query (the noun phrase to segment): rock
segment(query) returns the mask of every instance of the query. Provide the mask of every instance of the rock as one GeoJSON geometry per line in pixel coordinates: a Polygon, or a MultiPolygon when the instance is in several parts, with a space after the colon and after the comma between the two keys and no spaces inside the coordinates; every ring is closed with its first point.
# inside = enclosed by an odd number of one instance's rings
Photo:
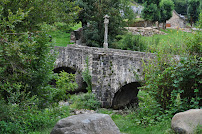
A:
{"type": "Polygon", "coordinates": [[[93,110],[81,109],[79,110],[74,110],[74,114],[76,115],[81,114],[91,114],[96,112],[93,110]]]}
{"type": "Polygon", "coordinates": [[[75,43],[76,41],[75,33],[73,32],[71,32],[70,36],[71,34],[70,38],[70,42],[72,43],[75,43]]]}
{"type": "Polygon", "coordinates": [[[60,101],[59,104],[60,107],[65,106],[69,106],[69,102],[60,101]]]}
{"type": "Polygon", "coordinates": [[[109,115],[105,114],[99,114],[95,113],[93,114],[85,114],[75,115],[59,120],[53,129],[51,133],[52,134],[120,134],[120,131],[113,121],[109,115]]]}
{"type": "Polygon", "coordinates": [[[192,110],[187,110],[189,111],[182,112],[175,114],[173,118],[172,117],[171,125],[172,129],[177,133],[182,134],[190,134],[194,133],[194,131],[198,125],[202,125],[202,109],[190,109],[192,110]]]}
{"type": "Polygon", "coordinates": [[[156,34],[164,35],[167,34],[163,32],[158,30],[158,29],[150,27],[145,27],[147,28],[141,27],[126,27],[126,28],[129,32],[133,32],[131,33],[135,35],[150,36],[154,36],[152,35],[156,34]]]}

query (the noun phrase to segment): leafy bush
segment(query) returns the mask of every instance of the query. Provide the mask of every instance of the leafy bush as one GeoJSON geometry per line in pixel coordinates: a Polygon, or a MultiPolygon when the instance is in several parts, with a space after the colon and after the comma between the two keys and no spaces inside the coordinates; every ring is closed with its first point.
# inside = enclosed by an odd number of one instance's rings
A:
{"type": "Polygon", "coordinates": [[[74,30],[68,25],[68,24],[60,22],[55,22],[54,24],[57,28],[58,30],[66,32],[70,32],[74,30]]]}
{"type": "Polygon", "coordinates": [[[67,107],[51,107],[44,109],[39,109],[37,105],[37,99],[33,100],[29,100],[33,103],[23,102],[21,103],[23,104],[6,104],[5,102],[1,101],[0,104],[0,112],[5,114],[0,114],[0,132],[3,133],[9,133],[22,134],[41,129],[45,127],[53,126],[59,119],[69,116],[69,108],[67,107]]]}
{"type": "Polygon", "coordinates": [[[201,96],[201,91],[199,91],[200,87],[200,79],[202,74],[201,69],[201,65],[199,60],[191,58],[185,58],[181,57],[180,61],[176,62],[171,60],[166,62],[167,61],[156,61],[156,63],[153,63],[153,66],[149,66],[146,70],[146,84],[145,89],[149,91],[152,96],[154,96],[154,97],[164,110],[170,109],[171,104],[172,105],[177,108],[175,112],[188,109],[189,108],[195,108],[199,107],[199,101],[201,96]],[[177,98],[181,100],[181,106],[183,107],[176,107],[175,101],[177,98]],[[193,103],[193,99],[195,100],[193,103]]]}
{"type": "Polygon", "coordinates": [[[78,86],[76,82],[75,81],[75,74],[71,74],[70,72],[70,74],[64,71],[61,71],[57,77],[56,78],[56,89],[54,89],[54,96],[53,100],[57,101],[67,99],[68,97],[67,92],[70,91],[74,91],[78,86]]]}
{"type": "Polygon", "coordinates": [[[187,51],[188,51],[190,55],[196,55],[197,57],[201,57],[202,55],[202,31],[199,31],[202,29],[202,13],[200,13],[199,17],[199,21],[197,22],[197,26],[200,30],[199,30],[195,32],[193,37],[189,37],[187,40],[186,45],[187,43],[187,51]]]}
{"type": "Polygon", "coordinates": [[[99,108],[101,104],[100,103],[96,98],[94,94],[93,93],[89,93],[88,91],[88,93],[76,95],[75,96],[71,96],[71,102],[73,102],[73,103],[70,107],[77,109],[90,109],[95,110],[99,108]]]}
{"type": "Polygon", "coordinates": [[[200,108],[202,105],[201,98],[202,100],[201,80],[202,74],[201,67],[202,69],[201,58],[201,31],[197,31],[194,36],[190,36],[187,40],[188,40],[184,45],[185,51],[176,56],[172,54],[179,48],[170,48],[170,51],[167,51],[162,48],[158,52],[155,58],[150,61],[144,66],[145,84],[141,89],[146,91],[149,96],[149,102],[143,100],[143,108],[141,105],[141,99],[140,101],[140,105],[139,109],[135,112],[137,118],[136,120],[142,124],[148,125],[153,123],[157,121],[157,122],[166,120],[171,118],[174,114],[191,109],[196,108],[200,108]]]}
{"type": "Polygon", "coordinates": [[[130,50],[141,51],[145,51],[146,49],[145,43],[143,41],[141,36],[139,35],[133,35],[132,33],[128,33],[126,34],[121,36],[121,40],[118,41],[118,48],[125,50],[130,50]]]}

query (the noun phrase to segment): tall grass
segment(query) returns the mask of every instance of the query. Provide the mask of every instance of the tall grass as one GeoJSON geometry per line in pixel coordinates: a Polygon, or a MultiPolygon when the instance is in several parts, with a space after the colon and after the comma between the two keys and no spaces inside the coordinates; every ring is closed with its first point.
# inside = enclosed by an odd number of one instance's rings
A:
{"type": "Polygon", "coordinates": [[[147,46],[147,51],[150,52],[154,53],[158,52],[174,54],[176,55],[180,54],[184,54],[186,51],[186,41],[188,37],[193,36],[193,34],[191,33],[184,32],[180,30],[170,29],[166,29],[168,30],[161,30],[167,34],[165,35],[155,35],[151,37],[143,37],[143,39],[144,41],[147,46]]]}

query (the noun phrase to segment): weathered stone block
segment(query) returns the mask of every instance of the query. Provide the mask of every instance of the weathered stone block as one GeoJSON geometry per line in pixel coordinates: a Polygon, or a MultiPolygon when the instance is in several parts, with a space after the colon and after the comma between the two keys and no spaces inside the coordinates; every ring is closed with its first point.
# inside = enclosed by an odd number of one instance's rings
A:
{"type": "Polygon", "coordinates": [[[194,132],[194,131],[198,125],[201,125],[202,127],[202,109],[192,109],[184,112],[182,112],[175,114],[173,118],[172,119],[171,126],[173,130],[177,133],[182,134],[193,134],[194,132]]]}

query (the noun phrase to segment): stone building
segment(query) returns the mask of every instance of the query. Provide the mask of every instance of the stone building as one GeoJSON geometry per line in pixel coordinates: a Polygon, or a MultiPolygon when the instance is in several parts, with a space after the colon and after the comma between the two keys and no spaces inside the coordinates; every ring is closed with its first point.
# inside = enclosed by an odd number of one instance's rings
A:
{"type": "Polygon", "coordinates": [[[167,22],[166,20],[166,27],[179,28],[185,28],[186,26],[186,24],[185,17],[179,14],[174,10],[173,9],[172,16],[167,22]]]}

